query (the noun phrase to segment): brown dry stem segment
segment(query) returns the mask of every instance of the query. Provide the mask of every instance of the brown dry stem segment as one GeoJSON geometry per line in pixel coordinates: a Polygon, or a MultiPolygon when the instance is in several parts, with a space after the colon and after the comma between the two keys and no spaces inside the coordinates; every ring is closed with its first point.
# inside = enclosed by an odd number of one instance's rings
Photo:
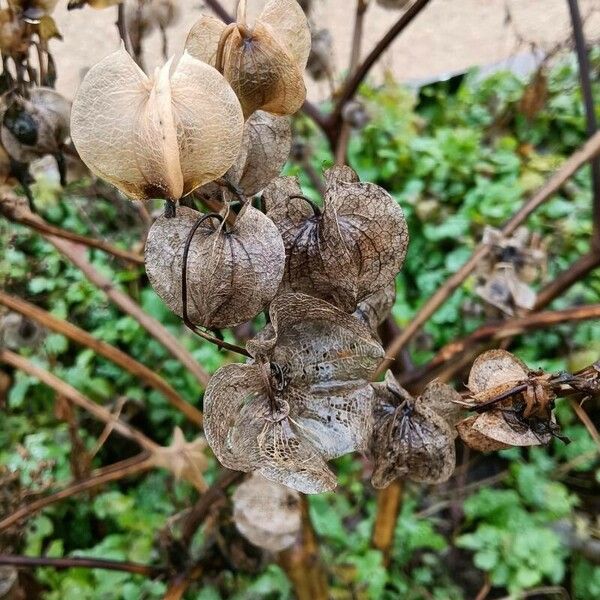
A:
{"type": "Polygon", "coordinates": [[[378,491],[377,496],[377,501],[376,516],[373,530],[372,541],[372,546],[376,549],[382,552],[384,564],[389,564],[397,520],[401,508],[403,493],[403,484],[401,480],[395,480],[385,489],[378,491]]]}
{"type": "Polygon", "coordinates": [[[37,321],[45,327],[66,336],[72,340],[89,348],[141,379],[158,391],[176,408],[182,412],[189,420],[199,426],[202,426],[202,413],[198,409],[184,401],[171,386],[151,369],[140,363],[127,354],[107,343],[97,339],[82,329],[64,320],[59,319],[48,312],[19,298],[12,296],[0,291],[0,304],[37,321]]]}
{"type": "Polygon", "coordinates": [[[301,513],[302,523],[299,538],[295,545],[279,554],[278,562],[284,570],[292,583],[298,600],[329,600],[327,577],[319,555],[319,544],[310,517],[308,503],[306,496],[301,496],[301,513]]]}
{"type": "Polygon", "coordinates": [[[16,524],[20,521],[35,514],[44,508],[53,504],[81,493],[96,488],[113,481],[117,481],[129,476],[141,473],[154,467],[154,461],[151,454],[145,451],[136,456],[96,470],[87,479],[75,482],[65,488],[23,506],[0,521],[0,532],[16,524]]]}
{"type": "Polygon", "coordinates": [[[51,373],[33,363],[29,360],[4,348],[0,353],[0,361],[24,372],[38,379],[74,404],[85,410],[99,420],[110,425],[123,436],[136,442],[145,450],[149,452],[154,452],[161,447],[151,440],[140,431],[125,422],[115,418],[107,409],[89,399],[80,392],[51,373]]]}
{"type": "MultiPolygon", "coordinates": [[[[437,290],[421,308],[412,321],[390,345],[386,350],[386,357],[378,368],[377,374],[381,375],[389,368],[404,347],[422,327],[425,323],[473,271],[481,259],[487,255],[491,246],[479,245],[468,261],[437,290]]],[[[504,226],[501,231],[504,236],[510,235],[542,204],[554,195],[568,179],[580,168],[600,153],[600,131],[587,141],[579,150],[575,152],[547,182],[542,188],[523,204],[521,208],[504,226]]]]}

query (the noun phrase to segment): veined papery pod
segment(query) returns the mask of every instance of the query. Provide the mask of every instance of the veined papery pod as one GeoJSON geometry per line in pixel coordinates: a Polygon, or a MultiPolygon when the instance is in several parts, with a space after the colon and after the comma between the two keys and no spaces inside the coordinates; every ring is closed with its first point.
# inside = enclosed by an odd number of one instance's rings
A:
{"type": "Polygon", "coordinates": [[[243,132],[243,117],[237,98],[225,80],[215,69],[185,53],[177,62],[170,60],[149,79],[123,48],[100,61],[86,74],[73,103],[71,126],[72,139],[82,159],[93,172],[136,199],[164,198],[175,202],[198,187],[223,175],[232,164],[239,153],[243,132]]]}
{"type": "Polygon", "coordinates": [[[6,106],[2,118],[1,137],[2,143],[8,154],[15,160],[21,163],[27,163],[46,155],[54,155],[59,161],[59,169],[62,169],[61,151],[69,135],[69,123],[71,107],[71,103],[56,91],[49,88],[40,87],[31,89],[27,98],[9,93],[6,98],[6,106]]]}
{"type": "Polygon", "coordinates": [[[298,111],[305,100],[306,92],[303,76],[311,46],[310,32],[305,14],[295,0],[268,0],[253,26],[246,22],[245,0],[238,4],[237,22],[229,26],[211,16],[202,16],[191,29],[186,42],[186,50],[195,57],[216,67],[230,83],[241,102],[245,118],[249,117],[254,111],[261,109],[275,114],[290,115],[298,111]]]}
{"type": "MultiPolygon", "coordinates": [[[[266,308],[277,292],[283,274],[285,254],[280,234],[271,220],[258,210],[247,204],[241,209],[232,228],[215,218],[206,218],[197,229],[190,243],[187,264],[187,305],[189,318],[194,324],[210,328],[225,328],[247,321],[266,308]]],[[[192,209],[181,206],[173,218],[159,217],[151,227],[146,243],[145,260],[147,274],[154,289],[171,310],[183,317],[182,274],[184,249],[190,232],[202,214],[192,209]]]]}
{"type": "MultiPolygon", "coordinates": [[[[225,175],[226,179],[241,190],[247,196],[252,196],[260,192],[274,179],[279,175],[289,156],[292,140],[290,117],[273,115],[264,111],[255,111],[245,123],[241,148],[237,159],[225,175]]],[[[221,188],[215,184],[209,184],[199,189],[198,193],[210,195],[217,194],[221,188]]]]}
{"type": "Polygon", "coordinates": [[[530,371],[522,361],[505,350],[490,350],[480,355],[475,361],[470,372],[468,383],[475,409],[478,404],[485,404],[499,396],[505,395],[504,399],[492,405],[479,415],[469,417],[457,425],[458,432],[465,443],[474,449],[485,452],[515,446],[539,445],[550,441],[553,432],[556,428],[551,412],[551,398],[542,386],[537,386],[530,376],[530,371]],[[538,394],[540,405],[538,414],[526,415],[526,394],[538,394]],[[526,389],[510,394],[511,389],[516,388],[523,383],[526,389]]]}
{"type": "Polygon", "coordinates": [[[276,297],[270,305],[271,322],[266,331],[247,343],[247,350],[254,360],[246,364],[231,364],[221,368],[211,379],[204,395],[205,433],[208,442],[219,461],[226,467],[247,472],[257,471],[269,480],[283,484],[303,493],[318,493],[335,488],[336,480],[326,461],[350,452],[366,450],[371,431],[373,389],[368,382],[383,355],[383,349],[363,323],[322,300],[302,294],[284,294],[276,297]]]}
{"type": "Polygon", "coordinates": [[[298,291],[324,299],[348,312],[354,312],[360,302],[391,284],[402,266],[408,245],[408,233],[403,211],[393,197],[382,188],[373,184],[360,182],[355,172],[348,167],[334,167],[325,172],[325,191],[322,209],[311,205],[303,196],[298,180],[291,177],[278,177],[265,190],[263,195],[268,215],[280,229],[286,249],[286,268],[282,284],[282,291],[298,291]]]}
{"type": "Polygon", "coordinates": [[[300,497],[298,492],[280,484],[270,481],[257,473],[253,473],[250,477],[237,487],[232,497],[233,505],[233,518],[236,526],[240,533],[256,546],[272,552],[278,552],[293,545],[297,538],[301,527],[301,520],[300,497]]]}
{"type": "MultiPolygon", "coordinates": [[[[373,432],[371,440],[371,452],[374,462],[374,469],[371,481],[375,488],[385,488],[397,477],[405,477],[418,482],[439,483],[447,480],[454,471],[456,462],[453,428],[430,404],[421,397],[414,399],[398,383],[389,370],[384,382],[372,385],[375,391],[373,432]]],[[[455,397],[451,388],[443,390],[438,383],[438,390],[449,403],[455,397]]]]}
{"type": "Polygon", "coordinates": [[[385,287],[364,299],[358,305],[353,315],[364,322],[374,331],[380,326],[390,313],[394,305],[396,296],[396,285],[394,279],[385,287]]]}

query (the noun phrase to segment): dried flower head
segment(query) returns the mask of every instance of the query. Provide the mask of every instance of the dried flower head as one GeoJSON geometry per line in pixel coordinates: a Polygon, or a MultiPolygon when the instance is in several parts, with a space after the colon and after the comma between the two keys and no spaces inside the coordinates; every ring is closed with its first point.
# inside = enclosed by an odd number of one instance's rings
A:
{"type": "Polygon", "coordinates": [[[82,159],[94,173],[112,183],[128,195],[136,199],[165,198],[175,202],[198,187],[223,175],[233,163],[239,152],[243,131],[243,120],[238,100],[226,81],[216,70],[185,53],[177,62],[169,61],[149,79],[123,48],[100,61],[86,74],[73,103],[71,126],[73,140],[82,159]]]}
{"type": "Polygon", "coordinates": [[[125,8],[125,21],[130,40],[133,48],[140,52],[142,41],[158,28],[163,36],[163,53],[166,52],[167,41],[165,35],[165,30],[175,24],[179,18],[181,13],[180,7],[176,0],[125,0],[124,4],[125,8]]]}
{"type": "Polygon", "coordinates": [[[201,492],[205,492],[208,487],[203,475],[209,465],[205,452],[207,446],[205,438],[199,437],[191,442],[187,442],[181,429],[177,426],[174,430],[171,446],[165,447],[160,447],[153,452],[152,458],[155,466],[171,471],[178,480],[184,480],[189,482],[201,492]]]}
{"type": "Polygon", "coordinates": [[[186,50],[195,57],[216,67],[229,82],[240,100],[245,119],[258,109],[281,115],[291,115],[300,109],[306,97],[303,75],[310,50],[310,33],[306,17],[296,0],[267,0],[262,11],[251,26],[246,19],[246,0],[241,0],[238,5],[237,22],[228,26],[212,16],[202,16],[191,29],[186,42],[186,50]]]}
{"type": "Polygon", "coordinates": [[[330,31],[324,28],[318,29],[314,25],[311,29],[311,48],[307,63],[306,69],[314,80],[319,81],[325,79],[331,79],[334,73],[333,58],[333,37],[330,31]]]}
{"type": "MultiPolygon", "coordinates": [[[[252,196],[260,192],[275,178],[279,175],[289,156],[292,141],[291,123],[289,117],[273,115],[264,111],[255,111],[245,124],[241,148],[237,159],[225,175],[226,179],[237,187],[247,196],[252,196]]],[[[199,193],[210,195],[218,193],[218,186],[214,184],[209,184],[199,190],[199,193]]]]}
{"type": "Polygon", "coordinates": [[[558,429],[552,414],[555,396],[546,378],[530,371],[521,360],[504,350],[491,350],[480,355],[472,366],[468,382],[472,403],[470,408],[480,414],[468,418],[457,425],[460,436],[470,447],[482,451],[489,451],[511,446],[527,446],[547,443],[553,435],[558,435],[558,429]]]}
{"type": "Polygon", "coordinates": [[[254,545],[272,552],[279,552],[293,545],[299,533],[301,525],[301,518],[300,497],[297,492],[277,483],[270,481],[257,473],[253,473],[243,483],[238,486],[233,495],[233,516],[237,529],[254,545]]]}
{"type": "Polygon", "coordinates": [[[145,256],[146,269],[151,285],[171,310],[183,317],[182,275],[185,249],[190,235],[187,259],[187,310],[189,318],[194,324],[209,328],[229,327],[249,320],[265,309],[276,293],[283,274],[285,253],[280,234],[270,219],[247,203],[239,213],[233,226],[226,225],[221,218],[210,218],[188,207],[180,207],[173,218],[159,217],[151,227],[146,243],[145,256]],[[198,225],[199,218],[204,220],[198,225]]]}
{"type": "MultiPolygon", "coordinates": [[[[456,462],[453,430],[445,418],[435,411],[436,406],[451,405],[460,395],[447,385],[436,383],[436,392],[438,403],[430,405],[422,396],[416,399],[400,386],[389,370],[384,382],[372,385],[375,391],[373,434],[371,440],[371,452],[374,462],[374,469],[371,481],[375,488],[386,488],[395,478],[404,477],[420,482],[439,483],[447,480],[454,471],[456,462]]],[[[431,396],[431,392],[426,389],[424,395],[431,396]]]]}
{"type": "Polygon", "coordinates": [[[373,390],[368,381],[383,354],[382,348],[373,338],[368,328],[353,317],[320,300],[301,294],[284,294],[275,298],[270,307],[271,325],[268,332],[247,343],[247,349],[254,359],[253,363],[226,365],[215,374],[207,387],[204,399],[206,437],[217,458],[226,467],[247,472],[257,471],[268,479],[285,485],[304,493],[317,493],[333,489],[337,482],[325,461],[353,451],[365,451],[371,428],[373,390]]]}
{"type": "Polygon", "coordinates": [[[393,197],[377,185],[360,182],[355,172],[348,167],[334,167],[325,172],[326,187],[322,210],[308,202],[302,195],[302,191],[296,178],[282,177],[273,181],[263,194],[268,214],[281,232],[286,250],[286,268],[282,284],[282,291],[298,291],[324,299],[348,312],[353,312],[359,303],[390,284],[402,267],[408,244],[408,231],[402,210],[393,197]]]}
{"type": "Polygon", "coordinates": [[[19,163],[27,163],[46,155],[53,155],[57,160],[63,183],[65,177],[62,151],[69,135],[69,124],[71,105],[65,98],[52,89],[40,87],[30,90],[28,98],[10,93],[4,97],[5,106],[2,118],[1,136],[2,144],[10,156],[19,163]]]}
{"type": "Polygon", "coordinates": [[[489,227],[485,227],[482,242],[491,246],[491,251],[486,259],[480,262],[477,273],[480,282],[475,292],[489,304],[510,315],[521,309],[531,310],[535,304],[536,296],[535,292],[529,285],[541,277],[545,271],[547,255],[539,237],[531,234],[522,226],[511,237],[504,237],[499,230],[489,227]]]}

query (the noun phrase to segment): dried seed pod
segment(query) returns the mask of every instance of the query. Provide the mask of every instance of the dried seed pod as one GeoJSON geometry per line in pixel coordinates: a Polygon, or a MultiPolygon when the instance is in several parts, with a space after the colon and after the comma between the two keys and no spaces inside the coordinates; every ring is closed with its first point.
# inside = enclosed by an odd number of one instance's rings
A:
{"type": "Polygon", "coordinates": [[[332,77],[334,72],[333,63],[333,37],[331,33],[328,29],[317,29],[313,27],[311,30],[311,48],[307,63],[306,69],[314,80],[318,81],[332,77]]]}
{"type": "Polygon", "coordinates": [[[371,118],[363,102],[356,100],[351,100],[345,104],[342,110],[342,117],[344,121],[354,129],[359,130],[363,129],[369,122],[371,118]]]}
{"type": "Polygon", "coordinates": [[[72,138],[82,159],[92,171],[135,199],[164,198],[175,202],[200,186],[222,176],[233,163],[239,152],[243,133],[243,119],[239,102],[224,78],[213,68],[185,54],[174,64],[172,58],[149,79],[123,48],[100,61],[87,73],[74,100],[71,120],[72,138]]]}
{"type": "Polygon", "coordinates": [[[227,365],[219,370],[209,382],[204,399],[206,437],[217,458],[226,467],[247,472],[257,471],[270,480],[286,485],[304,493],[318,493],[335,488],[336,479],[325,461],[349,452],[366,450],[371,429],[373,389],[368,382],[384,352],[365,325],[324,301],[301,294],[283,294],[274,299],[270,308],[272,337],[261,335],[246,344],[253,363],[227,365]]]}
{"type": "Polygon", "coordinates": [[[10,8],[0,9],[0,49],[4,55],[15,57],[27,55],[30,39],[27,29],[27,24],[16,16],[10,8]]]}
{"type": "Polygon", "coordinates": [[[393,10],[401,10],[406,8],[410,4],[411,0],[376,0],[377,4],[385,8],[393,10]]]}
{"type": "Polygon", "coordinates": [[[252,27],[246,23],[245,7],[246,1],[242,0],[238,6],[237,22],[229,26],[211,16],[204,16],[192,27],[186,42],[186,50],[199,59],[215,66],[229,82],[240,100],[245,119],[258,109],[281,115],[291,115],[300,109],[306,96],[303,74],[310,50],[310,33],[306,17],[296,0],[268,0],[252,27]]]}
{"type": "Polygon", "coordinates": [[[469,377],[468,386],[472,394],[473,410],[482,413],[475,417],[470,417],[461,423],[457,427],[463,441],[475,449],[486,451],[496,449],[499,443],[502,447],[536,445],[547,443],[558,430],[551,413],[555,396],[545,380],[531,373],[525,364],[506,350],[491,350],[480,355],[473,364],[469,377]]]}
{"type": "Polygon", "coordinates": [[[160,447],[154,451],[152,457],[155,465],[170,471],[175,475],[176,479],[187,481],[196,487],[200,492],[204,492],[208,487],[203,475],[209,465],[209,461],[205,455],[205,451],[207,447],[206,440],[200,436],[191,442],[187,442],[181,429],[177,426],[174,431],[171,445],[167,447],[160,447]]]}
{"type": "Polygon", "coordinates": [[[33,24],[38,24],[45,15],[51,15],[59,0],[8,0],[8,5],[11,10],[22,19],[28,23],[33,24]]]}
{"type": "MultiPolygon", "coordinates": [[[[165,30],[175,24],[180,17],[181,13],[179,4],[174,0],[125,0],[124,4],[125,8],[125,21],[127,29],[134,51],[141,51],[141,46],[143,39],[147,37],[157,28],[165,35],[165,30]]],[[[166,53],[166,37],[163,37],[164,49],[166,53]]]]}
{"type": "Polygon", "coordinates": [[[429,483],[439,483],[447,480],[454,471],[456,462],[453,431],[447,421],[438,414],[420,398],[414,399],[398,383],[389,370],[383,383],[373,385],[375,392],[373,433],[370,446],[374,462],[374,469],[371,481],[375,488],[385,488],[397,477],[406,477],[415,481],[429,483]]]}
{"type": "Polygon", "coordinates": [[[460,420],[464,417],[464,409],[461,395],[452,387],[435,379],[426,385],[419,399],[422,405],[426,406],[444,419],[450,426],[453,433],[453,437],[456,437],[455,427],[460,420]]]}
{"type": "MultiPolygon", "coordinates": [[[[240,152],[232,167],[228,170],[225,176],[228,181],[235,185],[247,196],[255,195],[264,189],[272,180],[278,176],[289,157],[292,137],[290,117],[272,115],[264,111],[256,111],[246,122],[240,152]]],[[[210,194],[218,193],[217,185],[209,184],[199,190],[199,193],[210,194]]]]}
{"type": "Polygon", "coordinates": [[[298,291],[322,298],[349,312],[353,312],[359,303],[390,284],[402,267],[408,244],[408,231],[402,210],[393,197],[377,185],[359,182],[356,173],[348,167],[334,167],[325,172],[326,186],[322,211],[310,205],[304,198],[297,179],[284,177],[274,180],[263,194],[268,214],[280,230],[286,249],[286,269],[282,284],[282,291],[298,291]]]}
{"type": "Polygon", "coordinates": [[[299,534],[301,523],[300,497],[297,492],[277,483],[268,480],[257,473],[253,473],[250,477],[237,487],[233,495],[233,518],[237,528],[252,544],[271,552],[279,552],[293,545],[299,534]]]}
{"type": "MultiPolygon", "coordinates": [[[[2,144],[10,156],[16,161],[22,163],[27,163],[47,155],[55,156],[59,163],[59,171],[63,166],[61,153],[69,134],[69,124],[71,105],[65,98],[52,89],[39,87],[31,89],[28,98],[12,94],[8,95],[2,119],[1,138],[2,144]]],[[[61,179],[65,176],[61,171],[61,179]]]]}
{"type": "Polygon", "coordinates": [[[14,350],[20,350],[24,348],[37,348],[44,338],[45,334],[45,330],[34,321],[18,313],[10,312],[0,318],[0,346],[14,350]]]}
{"type": "Polygon", "coordinates": [[[390,284],[361,301],[352,315],[364,322],[374,331],[380,326],[390,313],[394,305],[396,296],[396,285],[394,280],[390,284]]]}
{"type": "MultiPolygon", "coordinates": [[[[195,232],[190,242],[187,264],[188,295],[187,302],[189,319],[195,324],[209,328],[229,327],[249,320],[265,309],[276,293],[283,274],[285,254],[281,237],[271,220],[248,203],[242,208],[230,230],[218,219],[205,219],[195,232]]],[[[191,231],[202,214],[192,209],[181,206],[174,218],[160,217],[152,224],[146,243],[145,256],[146,269],[151,285],[169,308],[183,317],[182,278],[184,250],[191,231]]]]}

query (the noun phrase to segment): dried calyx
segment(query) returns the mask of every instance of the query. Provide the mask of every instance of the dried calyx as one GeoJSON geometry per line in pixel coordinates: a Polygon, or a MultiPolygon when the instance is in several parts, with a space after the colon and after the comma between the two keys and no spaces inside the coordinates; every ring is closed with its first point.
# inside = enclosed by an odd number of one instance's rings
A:
{"type": "Polygon", "coordinates": [[[121,49],[98,63],[86,74],[73,103],[71,126],[72,138],[82,159],[94,173],[112,183],[133,199],[163,198],[175,202],[198,187],[222,176],[231,166],[239,153],[243,132],[243,119],[239,102],[227,82],[215,69],[185,53],[177,62],[169,61],[149,79],[125,50],[121,49]]]}
{"type": "Polygon", "coordinates": [[[418,482],[439,483],[447,480],[454,471],[456,462],[454,440],[456,436],[454,426],[460,411],[455,403],[461,396],[449,386],[438,382],[432,382],[420,397],[414,398],[400,386],[389,370],[384,382],[372,385],[375,391],[373,432],[369,448],[375,465],[371,481],[375,488],[384,488],[397,478],[407,478],[418,482]]]}
{"type": "Polygon", "coordinates": [[[492,451],[514,446],[528,446],[548,443],[553,435],[560,438],[559,429],[552,413],[556,396],[547,376],[542,373],[530,371],[524,363],[505,350],[492,350],[478,356],[471,369],[468,382],[470,395],[468,407],[479,414],[467,418],[456,426],[464,442],[472,448],[481,451],[492,451]]]}
{"type": "Polygon", "coordinates": [[[229,26],[211,16],[204,16],[192,27],[186,42],[186,50],[197,58],[216,67],[228,81],[240,100],[245,119],[258,109],[281,115],[291,115],[300,109],[306,96],[303,74],[310,50],[310,33],[306,18],[296,0],[268,0],[252,26],[246,21],[246,0],[241,0],[238,6],[237,21],[229,26]]]}
{"type": "Polygon", "coordinates": [[[350,452],[366,450],[371,429],[373,389],[368,382],[384,352],[365,325],[327,303],[303,294],[284,294],[273,300],[270,309],[271,323],[265,332],[246,345],[253,359],[252,363],[226,365],[215,374],[208,385],[204,399],[206,437],[217,458],[226,467],[247,472],[256,471],[268,479],[286,485],[304,493],[318,493],[335,488],[336,480],[325,461],[350,452]]]}
{"type": "Polygon", "coordinates": [[[265,190],[263,195],[268,215],[280,230],[286,250],[286,265],[281,290],[302,292],[326,300],[348,312],[354,312],[360,302],[391,284],[402,266],[408,243],[408,232],[403,212],[393,197],[380,187],[370,183],[361,183],[353,170],[348,167],[334,167],[325,172],[326,186],[322,209],[317,209],[305,200],[297,178],[281,177],[273,181],[265,190]]]}
{"type": "Polygon", "coordinates": [[[233,226],[228,227],[219,215],[210,217],[187,207],[180,207],[174,219],[162,216],[155,221],[148,234],[145,253],[146,270],[151,284],[169,308],[179,315],[184,316],[183,278],[185,265],[187,289],[185,297],[188,320],[193,324],[212,329],[228,327],[247,321],[266,308],[277,292],[283,274],[285,254],[281,236],[270,219],[247,203],[239,213],[233,226]]]}
{"type": "Polygon", "coordinates": [[[301,516],[300,497],[297,492],[277,483],[268,480],[257,473],[252,473],[235,491],[232,498],[233,504],[233,519],[238,530],[254,545],[272,552],[279,552],[293,545],[297,538],[301,527],[301,516]]]}

